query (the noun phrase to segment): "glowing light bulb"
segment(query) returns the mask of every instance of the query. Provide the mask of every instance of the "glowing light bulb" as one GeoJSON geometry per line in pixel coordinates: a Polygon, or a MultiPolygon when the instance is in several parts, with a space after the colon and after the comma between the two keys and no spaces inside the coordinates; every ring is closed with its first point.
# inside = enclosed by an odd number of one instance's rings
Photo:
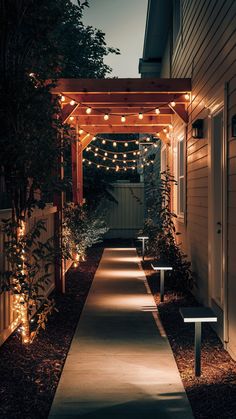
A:
{"type": "Polygon", "coordinates": [[[112,159],[113,164],[115,161],[115,159],[112,159]]]}
{"type": "Polygon", "coordinates": [[[148,149],[146,148],[144,148],[144,150],[146,153],[148,149]]]}
{"type": "Polygon", "coordinates": [[[173,125],[171,124],[169,124],[169,129],[172,130],[173,129],[173,125]]]}
{"type": "Polygon", "coordinates": [[[99,154],[95,153],[93,154],[96,156],[99,154]]]}
{"type": "Polygon", "coordinates": [[[167,133],[167,129],[165,127],[163,130],[164,133],[167,133]]]}
{"type": "Polygon", "coordinates": [[[61,101],[64,102],[65,100],[65,96],[62,95],[61,97],[61,101]]]}
{"type": "Polygon", "coordinates": [[[149,166],[149,162],[148,161],[147,166],[149,166]]]}
{"type": "Polygon", "coordinates": [[[71,122],[72,121],[74,120],[74,116],[70,116],[69,118],[71,122]]]}
{"type": "Polygon", "coordinates": [[[135,168],[136,167],[132,166],[132,170],[135,170],[135,168]]]}
{"type": "Polygon", "coordinates": [[[84,157],[82,161],[85,162],[85,161],[84,157]]]}
{"type": "Polygon", "coordinates": [[[138,150],[137,155],[140,155],[140,151],[139,152],[138,150]]]}
{"type": "Polygon", "coordinates": [[[135,144],[139,144],[139,141],[137,140],[136,139],[135,144]]]}
{"type": "Polygon", "coordinates": [[[123,157],[126,158],[127,156],[127,154],[123,154],[123,157]]]}
{"type": "Polygon", "coordinates": [[[102,142],[102,144],[106,144],[106,140],[103,139],[102,142]]]}
{"type": "Polygon", "coordinates": [[[116,169],[116,171],[119,171],[120,168],[117,164],[116,169]]]}
{"type": "Polygon", "coordinates": [[[96,153],[99,149],[97,148],[95,148],[96,153]]]}
{"type": "Polygon", "coordinates": [[[84,133],[85,132],[81,129],[80,128],[79,133],[80,135],[84,133]]]}
{"type": "Polygon", "coordinates": [[[97,165],[97,168],[100,168],[100,165],[97,165]]]}
{"type": "Polygon", "coordinates": [[[91,161],[89,161],[88,164],[91,165],[91,161]]]}
{"type": "Polygon", "coordinates": [[[109,167],[106,167],[106,170],[109,170],[109,167]]]}
{"type": "Polygon", "coordinates": [[[190,99],[190,96],[187,92],[185,95],[185,99],[188,100],[190,99]]]}
{"type": "Polygon", "coordinates": [[[134,157],[137,153],[135,152],[133,152],[134,157]]]}
{"type": "Polygon", "coordinates": [[[117,158],[117,154],[115,154],[114,157],[115,160],[117,158]]]}
{"type": "Polygon", "coordinates": [[[135,161],[137,160],[133,160],[133,163],[137,162],[135,161]]]}
{"type": "Polygon", "coordinates": [[[158,108],[156,108],[155,111],[156,114],[160,114],[160,109],[158,108]]]}
{"type": "Polygon", "coordinates": [[[140,112],[138,117],[139,117],[140,120],[144,119],[143,118],[143,113],[140,112]]]}
{"type": "Polygon", "coordinates": [[[106,159],[106,157],[103,157],[104,162],[106,159]]]}
{"type": "Polygon", "coordinates": [[[106,113],[104,116],[104,120],[108,120],[109,119],[109,115],[106,113]]]}
{"type": "Polygon", "coordinates": [[[177,106],[176,105],[176,103],[177,102],[174,101],[170,102],[170,105],[173,107],[177,106]]]}
{"type": "Polygon", "coordinates": [[[71,100],[70,103],[71,106],[75,105],[75,101],[73,100],[71,100]]]}
{"type": "Polygon", "coordinates": [[[148,143],[150,141],[150,137],[147,137],[146,140],[148,143]]]}
{"type": "Polygon", "coordinates": [[[113,142],[113,147],[116,147],[117,145],[117,143],[115,142],[113,142]]]}
{"type": "Polygon", "coordinates": [[[126,120],[126,118],[123,114],[121,117],[121,122],[125,122],[126,120]]]}
{"type": "Polygon", "coordinates": [[[124,145],[126,146],[124,147],[128,147],[128,143],[126,141],[124,145]]]}
{"type": "Polygon", "coordinates": [[[106,152],[103,154],[106,156],[109,154],[106,152]]]}
{"type": "Polygon", "coordinates": [[[127,171],[127,168],[125,166],[124,171],[127,171]]]}
{"type": "Polygon", "coordinates": [[[97,137],[96,139],[95,135],[92,139],[92,141],[96,141],[97,137]]]}
{"type": "Polygon", "coordinates": [[[126,160],[125,160],[122,162],[126,164],[126,160]]]}
{"type": "Polygon", "coordinates": [[[91,106],[90,108],[89,106],[86,110],[87,115],[88,114],[91,114],[92,110],[91,106]]]}

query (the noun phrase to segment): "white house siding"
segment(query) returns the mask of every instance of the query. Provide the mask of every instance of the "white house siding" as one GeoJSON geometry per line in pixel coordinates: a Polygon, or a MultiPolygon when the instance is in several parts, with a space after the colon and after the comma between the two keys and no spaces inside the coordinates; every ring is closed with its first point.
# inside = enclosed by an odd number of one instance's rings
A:
{"type": "MultiPolygon", "coordinates": [[[[210,146],[209,127],[211,114],[225,104],[225,110],[229,120],[223,122],[227,125],[228,157],[227,195],[228,204],[227,215],[227,244],[228,306],[229,325],[228,334],[228,348],[232,356],[236,358],[236,260],[235,256],[236,242],[236,139],[231,137],[231,117],[236,114],[236,0],[182,0],[182,26],[173,51],[172,62],[168,63],[168,52],[164,56],[161,77],[192,77],[192,101],[189,107],[189,122],[187,130],[186,147],[186,211],[184,223],[178,223],[179,230],[183,233],[182,238],[185,248],[190,256],[193,266],[198,278],[198,297],[204,303],[208,305],[211,301],[209,278],[209,254],[208,250],[209,230],[209,191],[210,146]],[[191,135],[192,121],[199,118],[204,118],[204,139],[193,139],[191,135]],[[226,81],[228,85],[228,97],[224,98],[224,89],[226,81]]],[[[176,118],[174,118],[175,127],[171,149],[172,156],[179,135],[184,128],[176,118]]],[[[221,318],[218,329],[219,335],[223,338],[223,324],[221,318]]]]}

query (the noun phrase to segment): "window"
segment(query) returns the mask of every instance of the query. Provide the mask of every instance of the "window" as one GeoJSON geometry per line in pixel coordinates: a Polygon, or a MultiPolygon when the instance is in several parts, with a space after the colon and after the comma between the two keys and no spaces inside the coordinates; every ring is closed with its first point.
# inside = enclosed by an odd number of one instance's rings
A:
{"type": "Polygon", "coordinates": [[[175,45],[177,39],[180,31],[181,25],[181,0],[173,0],[173,45],[175,45]]]}
{"type": "Polygon", "coordinates": [[[177,166],[177,180],[178,184],[177,189],[178,189],[177,196],[177,212],[180,217],[184,217],[185,207],[185,168],[184,147],[184,140],[182,139],[178,141],[177,166]]]}
{"type": "Polygon", "coordinates": [[[161,151],[161,172],[167,171],[166,170],[167,166],[166,151],[166,146],[162,146],[161,151]]]}

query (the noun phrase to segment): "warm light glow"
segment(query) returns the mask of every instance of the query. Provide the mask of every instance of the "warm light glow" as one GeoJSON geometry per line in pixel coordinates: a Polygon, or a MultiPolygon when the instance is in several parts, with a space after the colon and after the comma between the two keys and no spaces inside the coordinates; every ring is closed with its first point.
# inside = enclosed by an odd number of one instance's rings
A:
{"type": "Polygon", "coordinates": [[[190,96],[187,92],[185,95],[185,99],[188,100],[190,99],[190,96]]]}
{"type": "Polygon", "coordinates": [[[156,108],[155,111],[156,114],[160,114],[160,112],[159,108],[156,108]]]}
{"type": "Polygon", "coordinates": [[[135,144],[137,144],[138,146],[139,142],[138,139],[137,141],[136,139],[135,144]]]}
{"type": "Polygon", "coordinates": [[[106,144],[106,140],[103,139],[102,142],[102,144],[106,144]]]}
{"type": "Polygon", "coordinates": [[[95,153],[93,154],[96,156],[99,154],[95,153]]]}
{"type": "Polygon", "coordinates": [[[87,115],[88,114],[91,114],[92,110],[91,106],[90,108],[89,106],[86,110],[87,115]]]}
{"type": "Polygon", "coordinates": [[[104,116],[104,120],[108,120],[109,119],[109,115],[106,113],[104,116]]]}
{"type": "Polygon", "coordinates": [[[128,143],[126,141],[124,145],[126,146],[124,147],[128,147],[128,143]]]}
{"type": "Polygon", "coordinates": [[[106,170],[109,170],[109,167],[106,167],[106,170]]]}
{"type": "Polygon", "coordinates": [[[106,152],[103,154],[106,156],[109,154],[106,152]]]}
{"type": "Polygon", "coordinates": [[[61,97],[61,101],[64,102],[65,100],[65,96],[62,95],[61,97]]]}
{"type": "Polygon", "coordinates": [[[97,168],[100,168],[100,165],[97,165],[97,168]]]}
{"type": "Polygon", "coordinates": [[[92,141],[96,141],[97,137],[96,139],[95,135],[92,139],[92,141]]]}
{"type": "Polygon", "coordinates": [[[91,165],[91,161],[89,161],[88,164],[91,165]]]}
{"type": "Polygon", "coordinates": [[[147,137],[146,140],[148,143],[150,141],[150,137],[147,137]]]}
{"type": "Polygon", "coordinates": [[[136,167],[132,166],[132,170],[135,170],[135,168],[136,167]]]}
{"type": "Polygon", "coordinates": [[[69,118],[72,122],[74,120],[74,116],[70,116],[69,118]]]}
{"type": "Polygon", "coordinates": [[[165,127],[163,130],[164,133],[167,133],[167,129],[165,127]]]}
{"type": "Polygon", "coordinates": [[[143,113],[139,113],[139,116],[138,116],[141,121],[143,118],[143,113]]]}
{"type": "Polygon", "coordinates": [[[70,103],[71,106],[75,105],[75,101],[73,100],[71,100],[70,103]]]}
{"type": "Polygon", "coordinates": [[[115,142],[113,142],[113,147],[116,147],[117,145],[117,143],[115,142]]]}
{"type": "Polygon", "coordinates": [[[134,157],[137,153],[135,152],[133,152],[134,157]]]}
{"type": "Polygon", "coordinates": [[[79,133],[80,135],[84,133],[85,132],[81,129],[80,128],[79,133]]]}
{"type": "Polygon", "coordinates": [[[123,154],[123,157],[126,158],[127,156],[127,154],[123,154]]]}
{"type": "Polygon", "coordinates": [[[117,158],[117,154],[115,154],[114,157],[115,160],[117,158]]]}
{"type": "Polygon", "coordinates": [[[126,121],[126,117],[123,115],[122,114],[121,121],[121,122],[125,122],[126,121]]]}
{"type": "Polygon", "coordinates": [[[171,124],[169,124],[169,129],[172,130],[173,130],[173,125],[171,124]]]}
{"type": "Polygon", "coordinates": [[[106,159],[106,157],[103,157],[104,162],[106,159]]]}
{"type": "Polygon", "coordinates": [[[176,105],[176,103],[177,102],[174,101],[170,102],[170,105],[173,107],[177,106],[176,105]]]}

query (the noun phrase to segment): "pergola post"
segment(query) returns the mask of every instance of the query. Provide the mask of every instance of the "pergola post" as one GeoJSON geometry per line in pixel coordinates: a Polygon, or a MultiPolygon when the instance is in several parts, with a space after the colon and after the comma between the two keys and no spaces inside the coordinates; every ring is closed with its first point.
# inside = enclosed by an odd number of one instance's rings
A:
{"type": "Polygon", "coordinates": [[[78,121],[76,121],[76,135],[75,139],[72,140],[71,148],[72,164],[72,182],[73,202],[76,204],[82,204],[83,200],[83,169],[82,162],[83,158],[82,153],[83,152],[82,148],[82,144],[80,140],[79,139],[79,130],[78,121]]]}
{"type": "MultiPolygon", "coordinates": [[[[56,289],[60,292],[65,293],[65,279],[64,260],[62,256],[62,230],[63,216],[64,196],[64,192],[58,190],[54,195],[54,204],[57,208],[57,212],[55,213],[54,220],[54,238],[56,251],[55,262],[55,283],[56,289]]],[[[61,152],[58,161],[58,169],[57,177],[58,175],[58,180],[63,181],[64,177],[63,156],[61,152]]]]}

